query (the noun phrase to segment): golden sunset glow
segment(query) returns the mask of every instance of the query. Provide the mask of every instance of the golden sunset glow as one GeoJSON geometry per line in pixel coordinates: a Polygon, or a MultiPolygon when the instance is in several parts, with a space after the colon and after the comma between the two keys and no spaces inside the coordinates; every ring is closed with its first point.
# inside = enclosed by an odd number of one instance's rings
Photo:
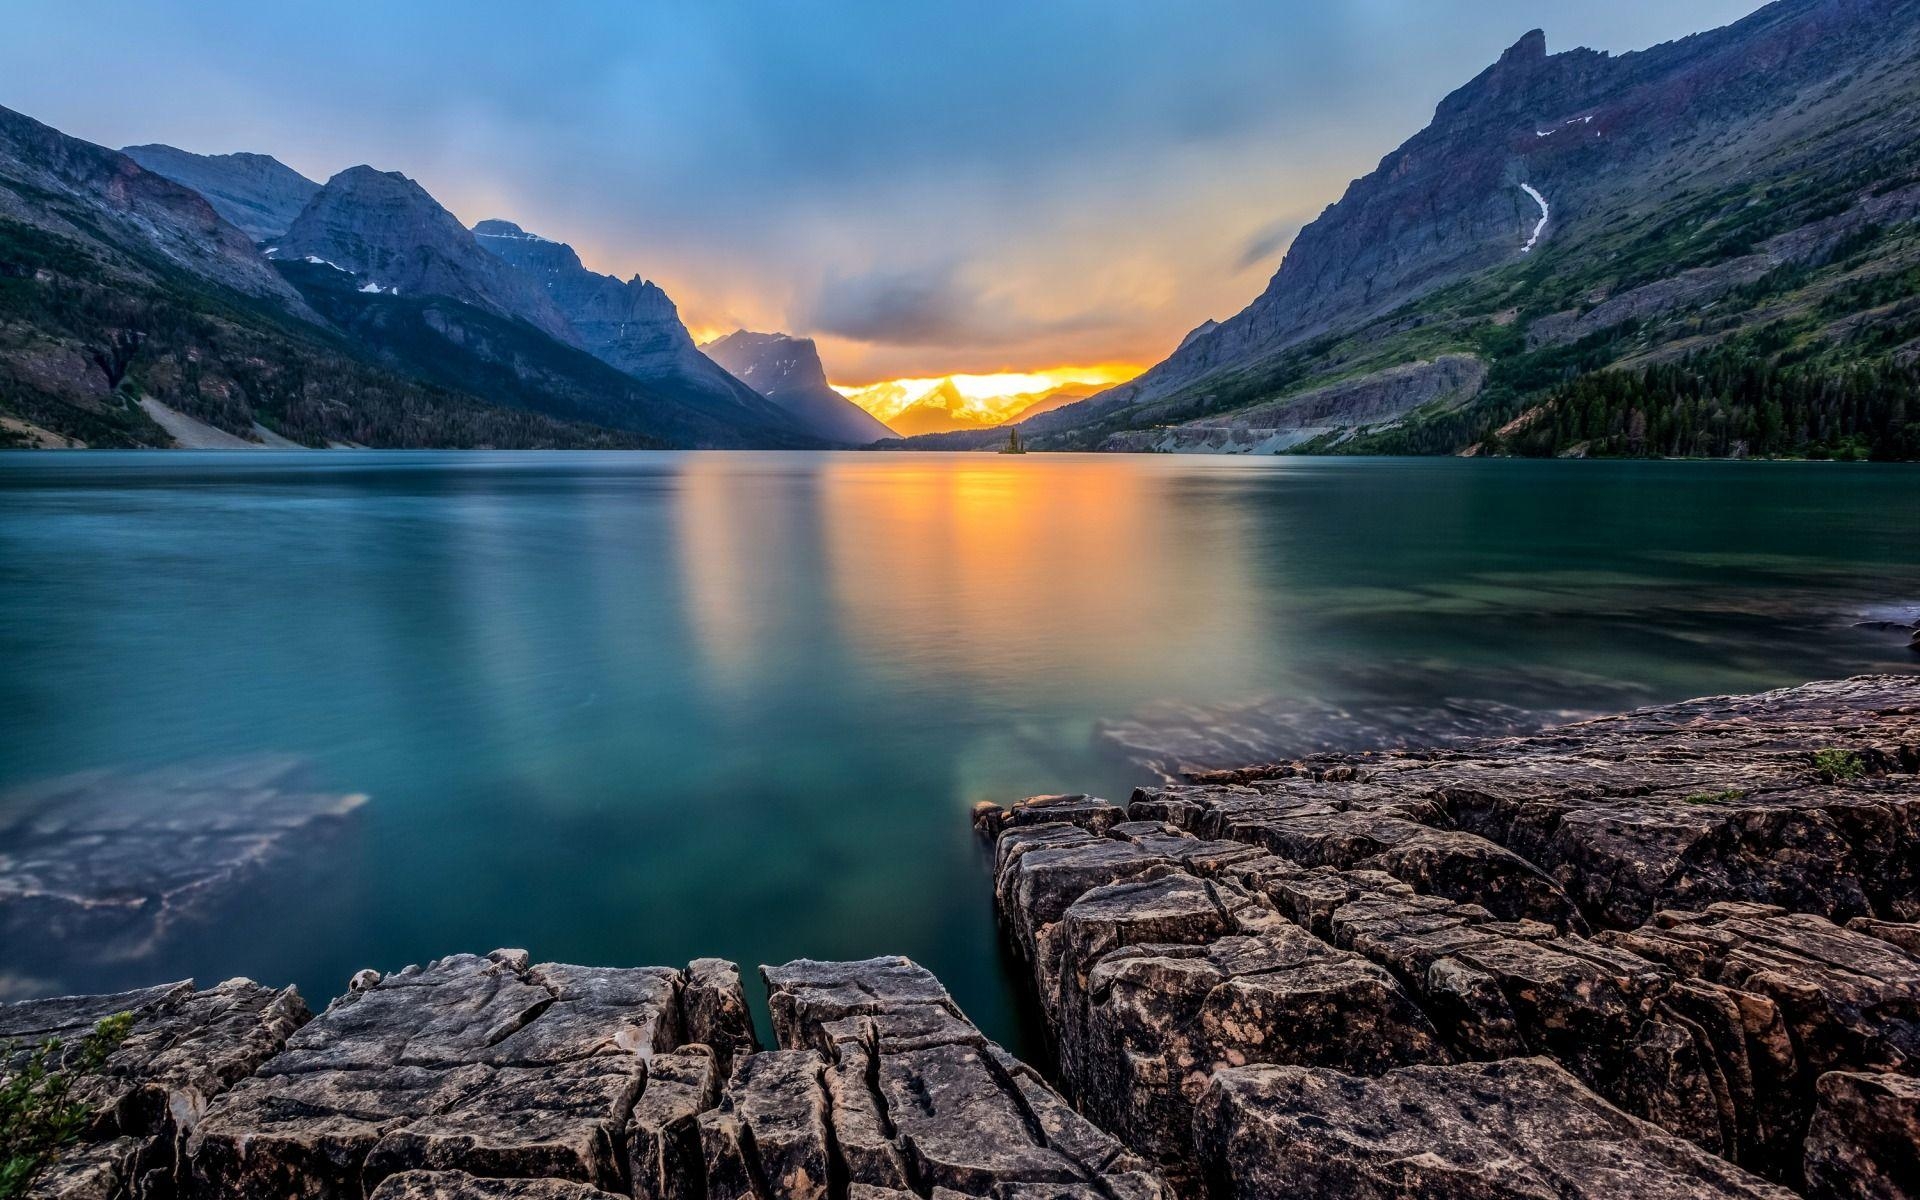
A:
{"type": "Polygon", "coordinates": [[[1103,363],[1088,365],[1052,367],[1040,371],[897,378],[858,386],[834,384],[835,389],[886,423],[950,385],[961,402],[955,416],[983,424],[995,424],[1017,417],[1037,402],[1063,388],[1098,390],[1135,377],[1145,368],[1136,363],[1103,363]]]}

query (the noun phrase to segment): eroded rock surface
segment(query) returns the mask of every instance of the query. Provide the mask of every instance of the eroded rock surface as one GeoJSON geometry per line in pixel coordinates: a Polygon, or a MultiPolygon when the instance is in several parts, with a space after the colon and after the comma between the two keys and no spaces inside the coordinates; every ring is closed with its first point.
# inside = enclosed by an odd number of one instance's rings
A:
{"type": "Polygon", "coordinates": [[[1809,1194],[1827,1200],[1892,1200],[1920,1195],[1920,1081],[1904,1075],[1836,1072],[1819,1079],[1819,1101],[1806,1144],[1806,1172],[1809,1194]]]}
{"type": "Polygon", "coordinates": [[[1215,1200],[1295,1195],[1358,1198],[1420,1197],[1424,1200],[1599,1200],[1678,1200],[1706,1196],[1788,1200],[1793,1193],[1761,1181],[1738,1168],[1609,1105],[1556,1065],[1535,1057],[1483,1063],[1407,1068],[1370,1078],[1300,1067],[1253,1067],[1224,1070],[1213,1077],[1200,1102],[1197,1134],[1215,1200]]]}
{"type": "MultiPolygon", "coordinates": [[[[1716,1156],[1797,1187],[1805,1167],[1870,1179],[1864,1160],[1896,1154],[1898,1133],[1844,1145],[1830,1114],[1818,1159],[1807,1134],[1822,1078],[1909,1078],[1920,1063],[1920,931],[1907,920],[1920,905],[1920,680],[1875,677],[1689,703],[1444,751],[1320,756],[1136,791],[1126,807],[1084,796],[976,809],[975,826],[995,843],[994,896],[1011,944],[1028,961],[1067,1089],[1079,1106],[1154,1160],[1187,1192],[1222,1171],[1221,1145],[1194,1142],[1193,1112],[1221,1073],[1256,1064],[1327,1071],[1359,1081],[1478,1062],[1548,1059],[1596,1098],[1716,1156]]],[[[1426,1194],[1412,1175],[1387,1195],[1426,1194]]],[[[1837,1089],[1833,1112],[1864,1109],[1837,1089]]],[[[1693,1184],[1709,1194],[1722,1184],[1702,1174],[1693,1184]]],[[[1673,1158],[1684,1176],[1700,1156],[1673,1158]]],[[[1736,1173],[1733,1194],[1756,1183],[1736,1173]]]]}
{"type": "MultiPolygon", "coordinates": [[[[524,951],[497,951],[485,958],[461,954],[358,985],[287,1042],[286,1049],[216,1103],[187,1144],[193,1185],[201,1194],[243,1197],[361,1197],[392,1175],[410,1171],[462,1171],[476,1176],[568,1180],[612,1191],[628,1191],[629,1123],[648,1079],[648,1061],[683,1047],[690,1018],[685,999],[694,994],[692,1021],[732,1047],[751,1046],[750,1029],[715,1020],[711,993],[723,972],[710,962],[685,972],[664,968],[596,968],[530,963],[524,951]]],[[[745,1015],[738,997],[717,1009],[745,1015]]]]}
{"type": "Polygon", "coordinates": [[[203,764],[136,774],[90,772],[20,788],[0,797],[0,958],[17,967],[30,959],[62,966],[62,947],[83,946],[87,958],[134,959],[146,954],[178,921],[199,915],[293,844],[339,822],[367,800],[363,795],[330,793],[311,786],[301,760],[262,755],[227,763],[203,764]]]}
{"type": "MultiPolygon", "coordinates": [[[[719,1112],[704,1122],[729,1155],[736,1146],[754,1146],[759,1160],[745,1174],[763,1180],[763,1195],[782,1200],[825,1194],[826,1183],[814,1175],[821,1130],[830,1130],[827,1162],[841,1164],[849,1188],[1001,1198],[1055,1196],[1149,1200],[1163,1195],[1163,1184],[1144,1162],[1067,1105],[1037,1074],[988,1040],[967,1020],[932,973],[904,958],[884,958],[844,964],[801,960],[763,970],[780,1051],[752,1056],[737,1068],[719,1112]]],[[[710,1157],[709,1198],[715,1174],[728,1181],[739,1171],[710,1157]]]]}
{"type": "Polygon", "coordinates": [[[71,1095],[90,1106],[94,1114],[80,1145],[69,1150],[35,1184],[33,1196],[106,1200],[142,1189],[162,1195],[173,1183],[176,1143],[195,1129],[213,1101],[273,1056],[310,1015],[294,989],[274,990],[237,978],[203,991],[186,982],[109,995],[53,998],[0,1006],[0,1078],[36,1047],[55,1038],[72,1053],[103,1018],[130,1013],[131,1030],[98,1073],[78,1079],[71,1095]]]}

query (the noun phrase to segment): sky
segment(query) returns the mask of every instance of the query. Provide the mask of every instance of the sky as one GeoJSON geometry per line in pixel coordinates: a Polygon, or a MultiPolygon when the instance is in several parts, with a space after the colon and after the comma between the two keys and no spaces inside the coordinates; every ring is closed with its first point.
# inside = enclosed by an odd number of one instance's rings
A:
{"type": "Polygon", "coordinates": [[[962,4],[915,0],[558,0],[542,6],[496,3],[7,0],[7,37],[0,41],[0,104],[107,146],[163,141],[196,152],[268,152],[318,181],[359,162],[412,175],[466,223],[497,216],[573,244],[591,268],[660,282],[701,340],[741,327],[816,337],[833,383],[854,388],[896,378],[1028,373],[1059,379],[1120,379],[1164,357],[1193,325],[1238,311],[1262,290],[1296,231],[1429,119],[1436,103],[1533,27],[1545,28],[1552,51],[1584,45],[1621,52],[1723,24],[1761,6],[1754,0],[1166,0],[971,0],[962,4]]]}

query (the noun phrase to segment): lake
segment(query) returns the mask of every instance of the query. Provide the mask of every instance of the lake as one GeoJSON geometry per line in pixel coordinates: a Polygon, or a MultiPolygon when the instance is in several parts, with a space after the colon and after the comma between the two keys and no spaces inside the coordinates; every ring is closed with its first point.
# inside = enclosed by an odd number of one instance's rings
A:
{"type": "Polygon", "coordinates": [[[1853,624],[1920,604],[1920,469],[1863,465],[843,454],[109,453],[0,455],[0,823],[0,877],[13,872],[16,904],[0,950],[0,997],[238,975],[297,984],[318,1008],[360,967],[387,969],[451,952],[521,945],[539,959],[633,966],[721,954],[744,964],[904,952],[937,971],[978,1024],[1016,1049],[1032,1048],[997,941],[984,862],[967,829],[971,804],[1053,791],[1123,792],[1179,766],[1516,728],[1562,716],[1867,671],[1920,669],[1903,635],[1853,624]],[[152,868],[155,844],[255,865],[153,904],[113,895],[130,927],[108,937],[41,916],[23,888],[108,888],[116,871],[152,868]],[[179,796],[212,794],[217,817],[277,788],[354,800],[350,814],[270,844],[238,817],[209,829],[179,796]]]}

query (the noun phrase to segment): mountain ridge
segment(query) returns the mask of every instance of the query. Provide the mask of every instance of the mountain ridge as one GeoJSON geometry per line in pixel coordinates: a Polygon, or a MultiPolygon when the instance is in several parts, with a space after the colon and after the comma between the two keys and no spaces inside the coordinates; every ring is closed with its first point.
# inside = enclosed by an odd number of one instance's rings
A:
{"type": "Polygon", "coordinates": [[[702,352],[741,381],[789,411],[812,431],[828,440],[858,447],[898,435],[892,429],[830,386],[814,339],[739,329],[699,346],[702,352]]]}
{"type": "Polygon", "coordinates": [[[159,143],[124,147],[120,151],[148,170],[200,193],[222,217],[258,241],[282,235],[322,186],[268,155],[246,152],[204,156],[159,143]]]}
{"type": "MultiPolygon", "coordinates": [[[[1492,365],[1479,391],[1426,413],[1413,409],[1342,423],[1293,450],[1465,450],[1566,379],[1548,351],[1577,342],[1554,331],[1578,327],[1586,337],[1678,313],[1693,321],[1711,305],[1784,265],[1808,268],[1815,289],[1835,275],[1903,263],[1911,212],[1888,199],[1918,180],[1915,128],[1900,115],[1920,101],[1914,61],[1920,6],[1909,0],[1779,0],[1736,23],[1621,56],[1580,48],[1549,55],[1544,33],[1530,30],[1477,76],[1439,101],[1432,119],[1302,230],[1263,292],[1233,318],[1195,328],[1168,357],[1134,380],[1020,425],[1034,448],[1135,448],[1135,432],[1220,417],[1359,376],[1452,354],[1474,354],[1492,365]],[[1864,266],[1823,261],[1829,246],[1871,224],[1889,231],[1864,266]],[[1585,315],[1610,302],[1627,317],[1599,327],[1606,314],[1578,326],[1585,315]],[[1425,433],[1378,438],[1413,423],[1425,433]]],[[[1747,336],[1773,319],[1763,305],[1697,344],[1636,328],[1639,344],[1584,356],[1580,370],[1635,367],[1647,354],[1676,353],[1747,336]]],[[[1795,329],[1793,352],[1848,367],[1822,326],[1795,329]]],[[[991,439],[958,435],[914,444],[926,448],[976,448],[991,439]]],[[[1804,307],[1819,297],[1781,290],[1779,300],[1804,307]]]]}

